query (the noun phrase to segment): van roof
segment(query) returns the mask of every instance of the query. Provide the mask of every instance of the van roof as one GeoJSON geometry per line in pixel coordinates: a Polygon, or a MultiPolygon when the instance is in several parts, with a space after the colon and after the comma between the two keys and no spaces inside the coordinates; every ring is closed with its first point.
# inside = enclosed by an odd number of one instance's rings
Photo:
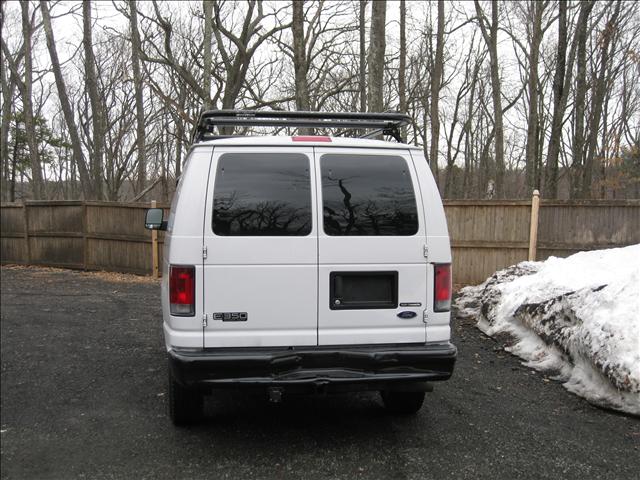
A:
{"type": "Polygon", "coordinates": [[[280,146],[301,147],[308,146],[354,148],[354,147],[363,148],[416,150],[421,151],[421,148],[413,145],[401,143],[369,139],[350,138],[346,137],[316,136],[243,136],[239,137],[232,137],[201,141],[193,145],[193,149],[203,146],[280,146]]]}

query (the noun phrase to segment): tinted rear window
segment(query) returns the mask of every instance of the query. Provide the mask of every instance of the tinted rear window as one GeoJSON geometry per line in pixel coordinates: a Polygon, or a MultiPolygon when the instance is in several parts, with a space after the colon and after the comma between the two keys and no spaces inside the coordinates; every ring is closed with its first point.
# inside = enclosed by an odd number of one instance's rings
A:
{"type": "Polygon", "coordinates": [[[388,236],[393,235],[399,236],[414,235],[418,230],[418,220],[415,196],[407,163],[402,157],[386,155],[350,155],[328,154],[321,157],[324,231],[329,235],[341,236],[354,235],[388,236]]]}
{"type": "Polygon", "coordinates": [[[229,153],[219,158],[215,180],[212,228],[215,234],[225,236],[301,236],[308,235],[312,229],[309,159],[305,155],[285,153],[277,154],[229,153]]]}

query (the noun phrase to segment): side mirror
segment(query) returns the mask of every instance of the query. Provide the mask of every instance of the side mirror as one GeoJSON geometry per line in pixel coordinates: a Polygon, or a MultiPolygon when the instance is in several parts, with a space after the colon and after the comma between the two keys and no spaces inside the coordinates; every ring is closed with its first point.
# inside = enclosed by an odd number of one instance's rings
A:
{"type": "Polygon", "coordinates": [[[167,226],[167,222],[163,220],[164,212],[162,208],[152,208],[147,210],[145,220],[145,228],[151,230],[166,230],[167,226]]]}

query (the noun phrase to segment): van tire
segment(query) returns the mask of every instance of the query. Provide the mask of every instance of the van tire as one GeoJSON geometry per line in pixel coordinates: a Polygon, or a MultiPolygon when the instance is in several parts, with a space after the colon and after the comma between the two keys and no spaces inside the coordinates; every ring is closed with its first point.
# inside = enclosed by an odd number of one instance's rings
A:
{"type": "Polygon", "coordinates": [[[197,389],[184,387],[174,380],[170,372],[169,374],[169,415],[174,425],[179,426],[185,426],[194,423],[202,418],[203,410],[203,393],[197,389]]]}
{"type": "Polygon", "coordinates": [[[393,413],[404,414],[415,414],[420,410],[423,404],[425,396],[425,391],[390,391],[386,390],[380,392],[386,410],[393,413]]]}

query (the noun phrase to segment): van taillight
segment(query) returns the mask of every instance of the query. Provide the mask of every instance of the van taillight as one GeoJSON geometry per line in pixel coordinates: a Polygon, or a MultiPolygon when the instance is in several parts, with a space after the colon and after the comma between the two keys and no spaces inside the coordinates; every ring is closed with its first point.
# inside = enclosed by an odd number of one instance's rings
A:
{"type": "Polygon", "coordinates": [[[194,266],[170,266],[169,288],[170,304],[170,311],[171,315],[184,316],[193,316],[195,313],[195,270],[194,266]]]}
{"type": "Polygon", "coordinates": [[[449,311],[451,304],[452,283],[451,272],[451,264],[435,264],[434,267],[435,278],[434,287],[434,311],[439,312],[449,311]]]}

